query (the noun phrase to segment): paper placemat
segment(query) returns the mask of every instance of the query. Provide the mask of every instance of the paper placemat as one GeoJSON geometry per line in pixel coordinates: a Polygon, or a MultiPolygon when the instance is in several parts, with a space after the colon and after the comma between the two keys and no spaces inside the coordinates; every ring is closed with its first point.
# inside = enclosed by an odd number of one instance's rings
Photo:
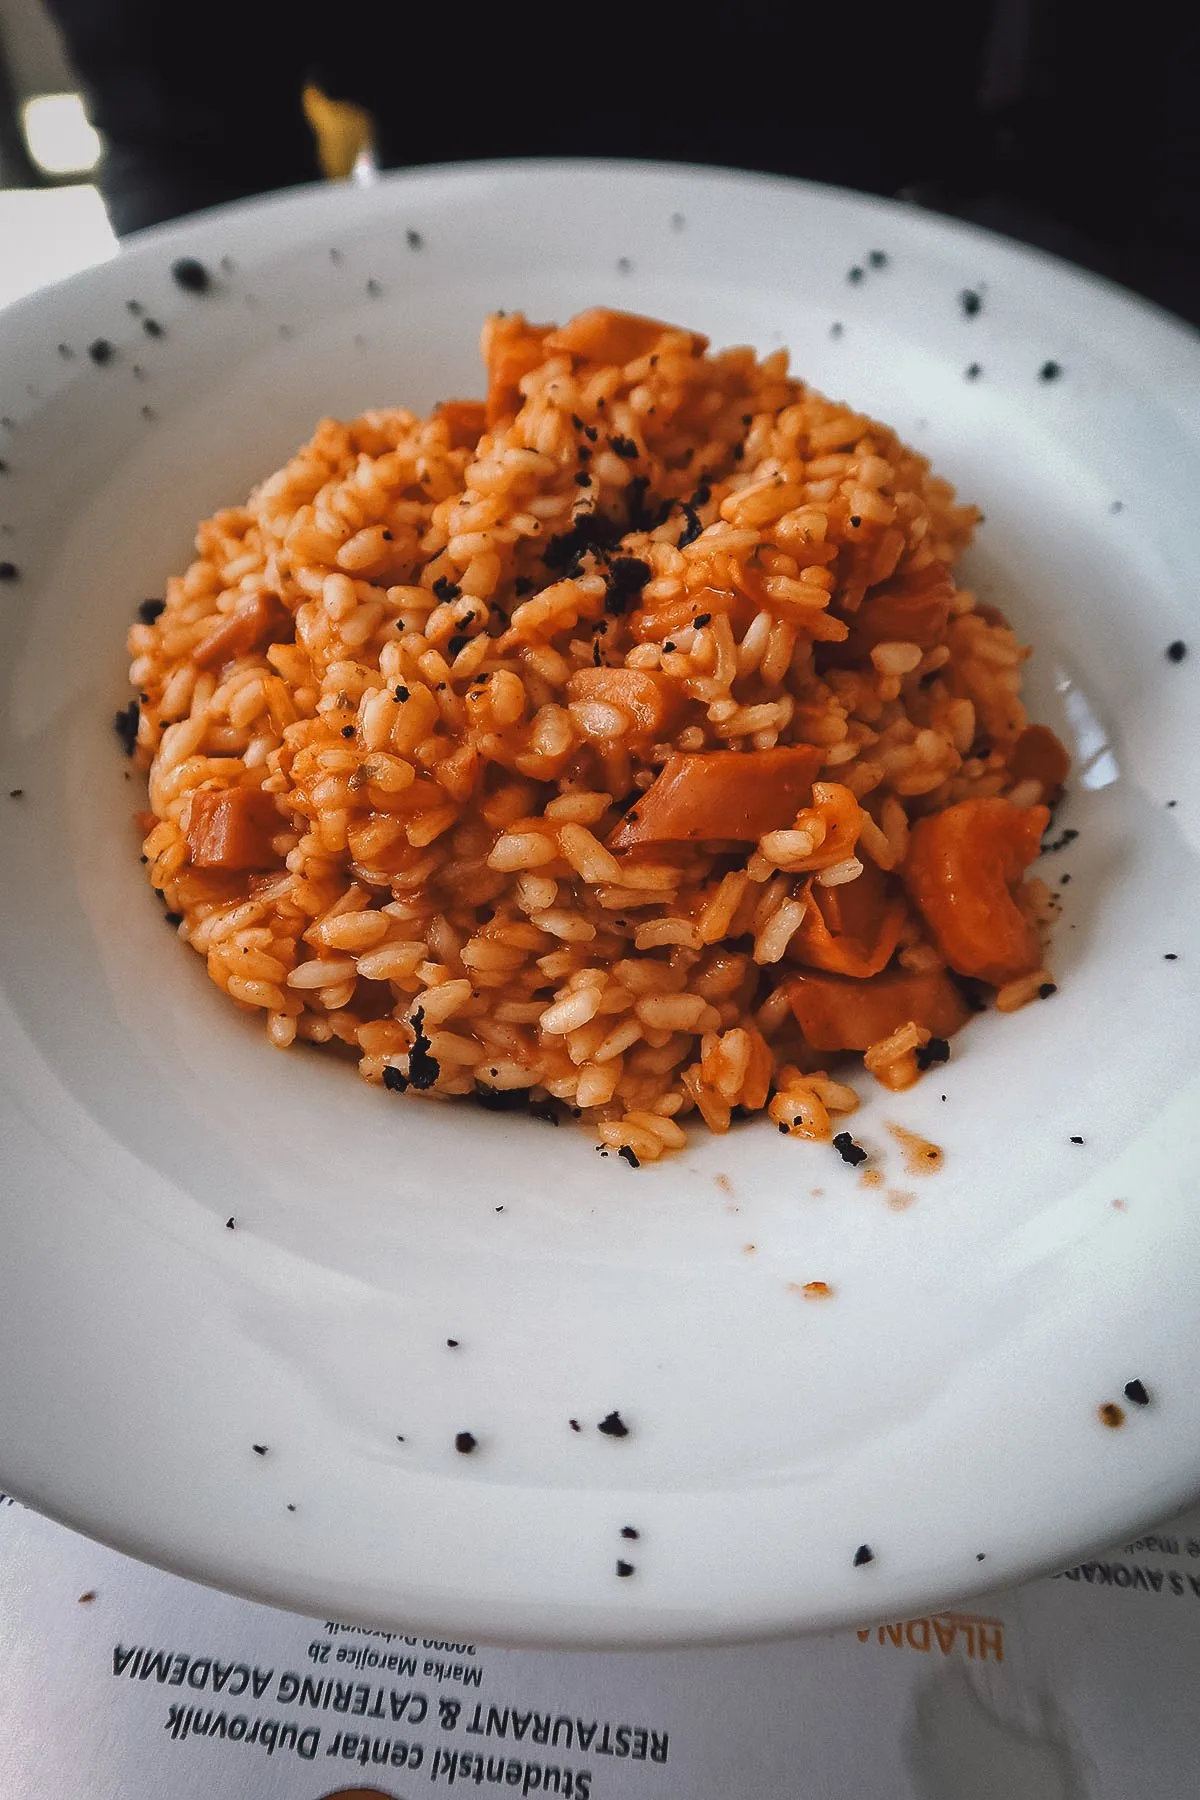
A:
{"type": "Polygon", "coordinates": [[[0,1794],[52,1800],[405,1800],[444,1793],[554,1794],[576,1800],[1076,1800],[1194,1800],[1200,1789],[1200,1511],[1107,1555],[961,1610],[777,1644],[701,1651],[587,1654],[509,1650],[356,1628],[353,1622],[308,1619],[237,1600],[149,1568],[79,1537],[0,1497],[0,1794]]]}

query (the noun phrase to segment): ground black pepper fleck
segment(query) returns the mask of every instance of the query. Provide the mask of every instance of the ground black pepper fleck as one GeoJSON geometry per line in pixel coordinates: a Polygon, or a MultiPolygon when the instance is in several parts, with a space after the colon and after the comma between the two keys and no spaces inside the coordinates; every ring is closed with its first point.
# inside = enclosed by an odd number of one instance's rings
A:
{"type": "Polygon", "coordinates": [[[1133,1404],[1144,1407],[1150,1404],[1150,1395],[1143,1382],[1135,1378],[1124,1385],[1123,1391],[1126,1398],[1133,1404]]]}
{"type": "Polygon", "coordinates": [[[165,601],[158,598],[149,598],[140,602],[137,608],[137,615],[140,621],[146,624],[152,624],[161,614],[165,608],[165,601]]]}
{"type": "Polygon", "coordinates": [[[164,914],[165,921],[173,928],[177,928],[183,921],[183,915],[176,911],[169,911],[164,914]]]}
{"type": "Polygon", "coordinates": [[[263,1456],[267,1455],[268,1447],[264,1444],[256,1444],[251,1445],[255,1455],[263,1456]]]}
{"type": "Polygon", "coordinates": [[[616,1438],[623,1438],[629,1435],[629,1429],[618,1412],[614,1410],[607,1415],[598,1425],[598,1429],[602,1434],[616,1438]]]}
{"type": "Polygon", "coordinates": [[[117,711],[113,720],[113,725],[127,756],[132,756],[136,742],[139,720],[139,709],[137,700],[131,700],[125,707],[117,711]]]}
{"type": "Polygon", "coordinates": [[[1045,383],[1051,382],[1058,379],[1063,373],[1062,366],[1054,360],[1047,360],[1040,368],[1038,374],[1039,380],[1045,383]]]}
{"type": "Polygon", "coordinates": [[[1178,956],[1177,953],[1163,953],[1163,960],[1172,961],[1178,960],[1178,956]]]}
{"type": "Polygon", "coordinates": [[[1043,842],[1041,848],[1043,854],[1057,852],[1076,840],[1079,835],[1078,829],[1064,828],[1058,838],[1048,843],[1043,842]]]}
{"type": "Polygon", "coordinates": [[[859,265],[853,265],[847,272],[846,278],[849,283],[854,284],[861,283],[864,278],[864,270],[859,265]]]}
{"type": "Polygon", "coordinates": [[[103,366],[109,363],[115,355],[114,346],[107,340],[99,337],[88,346],[88,353],[93,362],[99,366],[103,366]]]}
{"type": "Polygon", "coordinates": [[[985,1558],[985,1553],[976,1553],[976,1558],[974,1559],[978,1562],[982,1562],[985,1558]]]}
{"type": "Polygon", "coordinates": [[[627,1578],[633,1575],[634,1571],[634,1565],[626,1561],[619,1559],[616,1563],[616,1573],[619,1578],[627,1578]]]}
{"type": "Polygon", "coordinates": [[[618,1151],[619,1157],[627,1162],[630,1167],[636,1169],[640,1167],[640,1162],[631,1146],[627,1145],[621,1145],[618,1151]]]}
{"type": "Polygon", "coordinates": [[[410,1066],[409,1073],[411,1084],[420,1091],[430,1088],[436,1081],[440,1073],[440,1065],[437,1059],[429,1054],[430,1041],[424,1032],[424,1008],[416,1008],[411,1021],[414,1032],[414,1042],[410,1055],[410,1066]]]}
{"type": "Polygon", "coordinates": [[[400,1070],[388,1064],[383,1070],[382,1079],[384,1087],[390,1091],[402,1093],[406,1091],[409,1085],[409,1080],[400,1070]]]}
{"type": "Polygon", "coordinates": [[[857,516],[851,516],[849,520],[851,527],[856,529],[861,526],[861,517],[857,516]]]}
{"type": "Polygon", "coordinates": [[[702,629],[711,623],[711,613],[703,613],[696,616],[692,622],[695,629],[702,629]]]}
{"type": "Polygon", "coordinates": [[[295,1503],[287,1503],[286,1510],[291,1513],[295,1513],[297,1509],[295,1503]]]}
{"type": "Polygon", "coordinates": [[[1058,991],[1056,983],[1046,982],[1040,985],[1037,991],[1039,999],[1045,1000],[1053,996],[1058,991]]]}
{"type": "Polygon", "coordinates": [[[447,648],[452,659],[456,658],[471,640],[469,634],[463,633],[457,633],[450,638],[447,648]]]}
{"type": "Polygon", "coordinates": [[[646,496],[649,485],[649,476],[639,474],[632,479],[627,488],[628,504],[628,529],[638,531],[652,531],[666,521],[674,503],[669,499],[661,501],[657,506],[651,507],[646,504],[646,496]]]}
{"type": "Polygon", "coordinates": [[[976,316],[982,309],[982,297],[977,291],[969,289],[960,290],[958,297],[960,307],[966,317],[970,318],[976,316]]]}
{"type": "Polygon", "coordinates": [[[616,267],[618,272],[622,274],[627,274],[632,272],[633,268],[633,263],[628,257],[622,256],[617,261],[616,267]]]}
{"type": "Polygon", "coordinates": [[[617,616],[623,614],[631,601],[635,600],[651,577],[652,571],[650,565],[640,558],[622,556],[614,559],[609,568],[606,585],[605,608],[607,613],[617,616]]]}
{"type": "Polygon", "coordinates": [[[919,1070],[924,1071],[935,1064],[944,1063],[950,1059],[950,1045],[947,1039],[938,1037],[931,1037],[927,1044],[918,1048],[915,1053],[915,1059],[919,1070]]]}
{"type": "Polygon", "coordinates": [[[686,547],[698,538],[704,528],[696,508],[689,502],[682,502],[681,507],[685,517],[685,526],[677,541],[677,548],[681,549],[686,547]]]}
{"type": "Polygon", "coordinates": [[[874,1553],[868,1545],[862,1544],[855,1550],[853,1558],[853,1566],[858,1567],[864,1566],[874,1561],[874,1553]]]}
{"type": "Polygon", "coordinates": [[[1175,640],[1167,646],[1166,655],[1170,662],[1177,664],[1183,661],[1187,654],[1187,646],[1183,640],[1175,640]]]}
{"type": "Polygon", "coordinates": [[[841,322],[836,321],[830,325],[829,335],[835,339],[840,338],[844,332],[844,326],[841,322]]]}
{"type": "Polygon", "coordinates": [[[1165,802],[1165,808],[1170,809],[1177,807],[1177,799],[1170,799],[1165,802]]]}
{"type": "Polygon", "coordinates": [[[225,1228],[229,1230],[234,1230],[236,1225],[236,1221],[234,1216],[230,1216],[225,1223],[225,1228]]]}
{"type": "Polygon", "coordinates": [[[425,245],[425,241],[421,233],[414,229],[408,228],[405,234],[408,247],[414,251],[421,251],[425,245]]]}
{"type": "Polygon", "coordinates": [[[460,1347],[460,1341],[452,1338],[447,1338],[446,1343],[447,1347],[454,1348],[460,1347]]]}
{"type": "Polygon", "coordinates": [[[582,1426],[579,1420],[575,1418],[569,1418],[568,1423],[570,1428],[573,1432],[578,1433],[582,1432],[582,1426]]]}
{"type": "Polygon", "coordinates": [[[1070,1143],[1077,1145],[1083,1145],[1085,1141],[1082,1135],[1070,1135],[1070,1143]]]}
{"type": "Polygon", "coordinates": [[[345,725],[341,730],[341,734],[344,739],[350,739],[354,737],[356,728],[352,725],[345,725]]]}
{"type": "Polygon", "coordinates": [[[21,799],[24,795],[24,789],[19,787],[9,790],[9,799],[21,799]]]}
{"type": "Polygon", "coordinates": [[[978,380],[982,373],[982,366],[977,362],[973,362],[967,366],[965,373],[965,378],[970,381],[978,380]]]}
{"type": "Polygon", "coordinates": [[[869,252],[867,260],[870,266],[877,269],[887,266],[889,259],[886,253],[876,249],[869,252]]]}
{"type": "Polygon", "coordinates": [[[135,317],[140,315],[144,311],[144,307],[142,303],[135,299],[128,299],[125,304],[128,312],[135,317]]]}
{"type": "Polygon", "coordinates": [[[627,1525],[621,1528],[620,1533],[621,1537],[628,1540],[638,1540],[640,1536],[639,1531],[634,1527],[627,1525]]]}
{"type": "Polygon", "coordinates": [[[842,1132],[835,1135],[832,1142],[842,1160],[852,1166],[856,1166],[867,1160],[868,1152],[853,1140],[849,1132],[842,1132]]]}
{"type": "Polygon", "coordinates": [[[195,258],[185,257],[177,260],[171,265],[171,277],[180,288],[189,293],[198,294],[206,292],[212,284],[212,278],[206,266],[195,258]]]}
{"type": "Polygon", "coordinates": [[[143,331],[152,338],[159,339],[165,335],[165,329],[160,322],[148,316],[143,322],[143,331]]]}
{"type": "Polygon", "coordinates": [[[583,488],[589,488],[592,484],[592,476],[585,470],[578,470],[573,477],[575,485],[583,488]]]}
{"type": "Polygon", "coordinates": [[[610,436],[607,443],[617,456],[625,460],[632,460],[638,458],[639,452],[637,444],[634,440],[622,435],[610,436]]]}
{"type": "Polygon", "coordinates": [[[0,561],[0,581],[9,582],[15,582],[19,577],[18,567],[10,561],[0,561]]]}
{"type": "Polygon", "coordinates": [[[477,1440],[471,1432],[465,1431],[457,1433],[454,1441],[456,1451],[464,1455],[472,1453],[477,1448],[477,1440]]]}
{"type": "Polygon", "coordinates": [[[408,688],[401,684],[395,688],[393,696],[396,701],[402,703],[407,701],[410,697],[408,688]]]}

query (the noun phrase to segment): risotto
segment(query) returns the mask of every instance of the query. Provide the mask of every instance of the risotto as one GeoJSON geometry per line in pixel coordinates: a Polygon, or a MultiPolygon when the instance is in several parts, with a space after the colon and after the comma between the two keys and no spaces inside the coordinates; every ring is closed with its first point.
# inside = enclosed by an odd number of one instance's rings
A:
{"type": "Polygon", "coordinates": [[[448,400],[424,419],[398,407],[320,424],[310,442],[248,499],[200,526],[196,559],[129,632],[135,702],[123,718],[148,777],[149,811],[138,815],[149,876],[218,988],[262,1021],[270,1044],[340,1046],[366,1079],[391,1093],[574,1113],[634,1162],[682,1147],[689,1117],[715,1132],[758,1110],[791,1136],[828,1139],[857,1100],[844,1075],[857,1059],[889,1089],[909,1086],[992,989],[1002,1011],[1054,990],[1042,953],[1053,904],[1044,884],[1026,879],[1068,767],[1054,734],[1027,722],[1018,691],[1025,651],[1000,613],[957,585],[952,571],[980,516],[887,428],[789,377],[786,353],[712,352],[699,333],[597,307],[556,328],[498,314],[483,326],[486,401],[448,400]]]}

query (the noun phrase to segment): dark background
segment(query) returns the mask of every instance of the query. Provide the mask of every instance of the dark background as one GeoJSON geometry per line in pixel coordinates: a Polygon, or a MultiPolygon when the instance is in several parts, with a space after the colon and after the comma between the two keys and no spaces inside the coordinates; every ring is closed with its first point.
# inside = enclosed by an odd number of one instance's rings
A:
{"type": "MultiPolygon", "coordinates": [[[[1195,124],[1199,42],[1194,10],[1182,26],[1155,1],[1108,12],[1070,0],[959,0],[959,4],[785,6],[745,0],[719,11],[616,1],[600,9],[359,1],[354,6],[246,0],[46,0],[108,149],[100,179],[118,232],[219,202],[318,177],[315,145],[299,99],[306,80],[372,113],[379,163],[388,167],[488,156],[584,154],[698,161],[783,172],[904,198],[999,230],[1101,271],[1200,324],[1200,132],[1195,124]]],[[[0,115],[13,115],[0,77],[0,115]]]]}

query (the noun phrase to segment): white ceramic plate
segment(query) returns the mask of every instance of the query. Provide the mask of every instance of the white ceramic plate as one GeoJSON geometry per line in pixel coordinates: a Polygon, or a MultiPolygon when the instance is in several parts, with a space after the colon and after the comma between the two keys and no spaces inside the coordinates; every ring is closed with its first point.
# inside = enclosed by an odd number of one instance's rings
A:
{"type": "Polygon", "coordinates": [[[329,1616],[464,1636],[586,1644],[700,1641],[893,1616],[1016,1578],[1169,1512],[1200,1488],[1199,1205],[1200,641],[1176,664],[1166,645],[1197,637],[1200,356],[1191,333],[1124,294],[1015,245],[893,205],[777,180],[637,166],[496,164],[280,196],[148,234],[109,264],[24,303],[0,319],[0,555],[20,569],[1,589],[3,720],[0,742],[0,1181],[0,1474],[16,1494],[95,1536],[207,1582],[329,1616]],[[948,1064],[905,1097],[870,1096],[854,1134],[880,1155],[886,1186],[866,1189],[831,1148],[786,1142],[761,1122],[636,1173],[574,1132],[464,1109],[392,1102],[319,1055],[273,1053],[168,931],[142,877],[128,815],[140,799],[110,725],[125,696],[123,632],[137,602],[186,561],[194,522],[278,465],[321,415],[480,391],[476,334],[491,307],[557,318],[595,301],[649,311],[764,350],[785,342],[811,381],[891,421],[986,510],[972,574],[1036,645],[1031,702],[1072,743],[1077,770],[1060,824],[1079,833],[1048,871],[1068,875],[1053,1003],[973,1023],[948,1064]],[[885,1125],[897,1120],[945,1145],[942,1174],[907,1178],[885,1125]],[[201,297],[179,290],[169,268],[189,253],[217,277],[201,297]],[[631,1428],[620,1441],[595,1429],[616,1408],[631,1428]],[[818,1305],[793,1290],[814,1279],[837,1291],[818,1305]],[[1120,1430],[1098,1420],[1109,1400],[1128,1412],[1120,1430]],[[1125,1402],[1126,1382],[1144,1381],[1151,1405],[1125,1402]]]}

